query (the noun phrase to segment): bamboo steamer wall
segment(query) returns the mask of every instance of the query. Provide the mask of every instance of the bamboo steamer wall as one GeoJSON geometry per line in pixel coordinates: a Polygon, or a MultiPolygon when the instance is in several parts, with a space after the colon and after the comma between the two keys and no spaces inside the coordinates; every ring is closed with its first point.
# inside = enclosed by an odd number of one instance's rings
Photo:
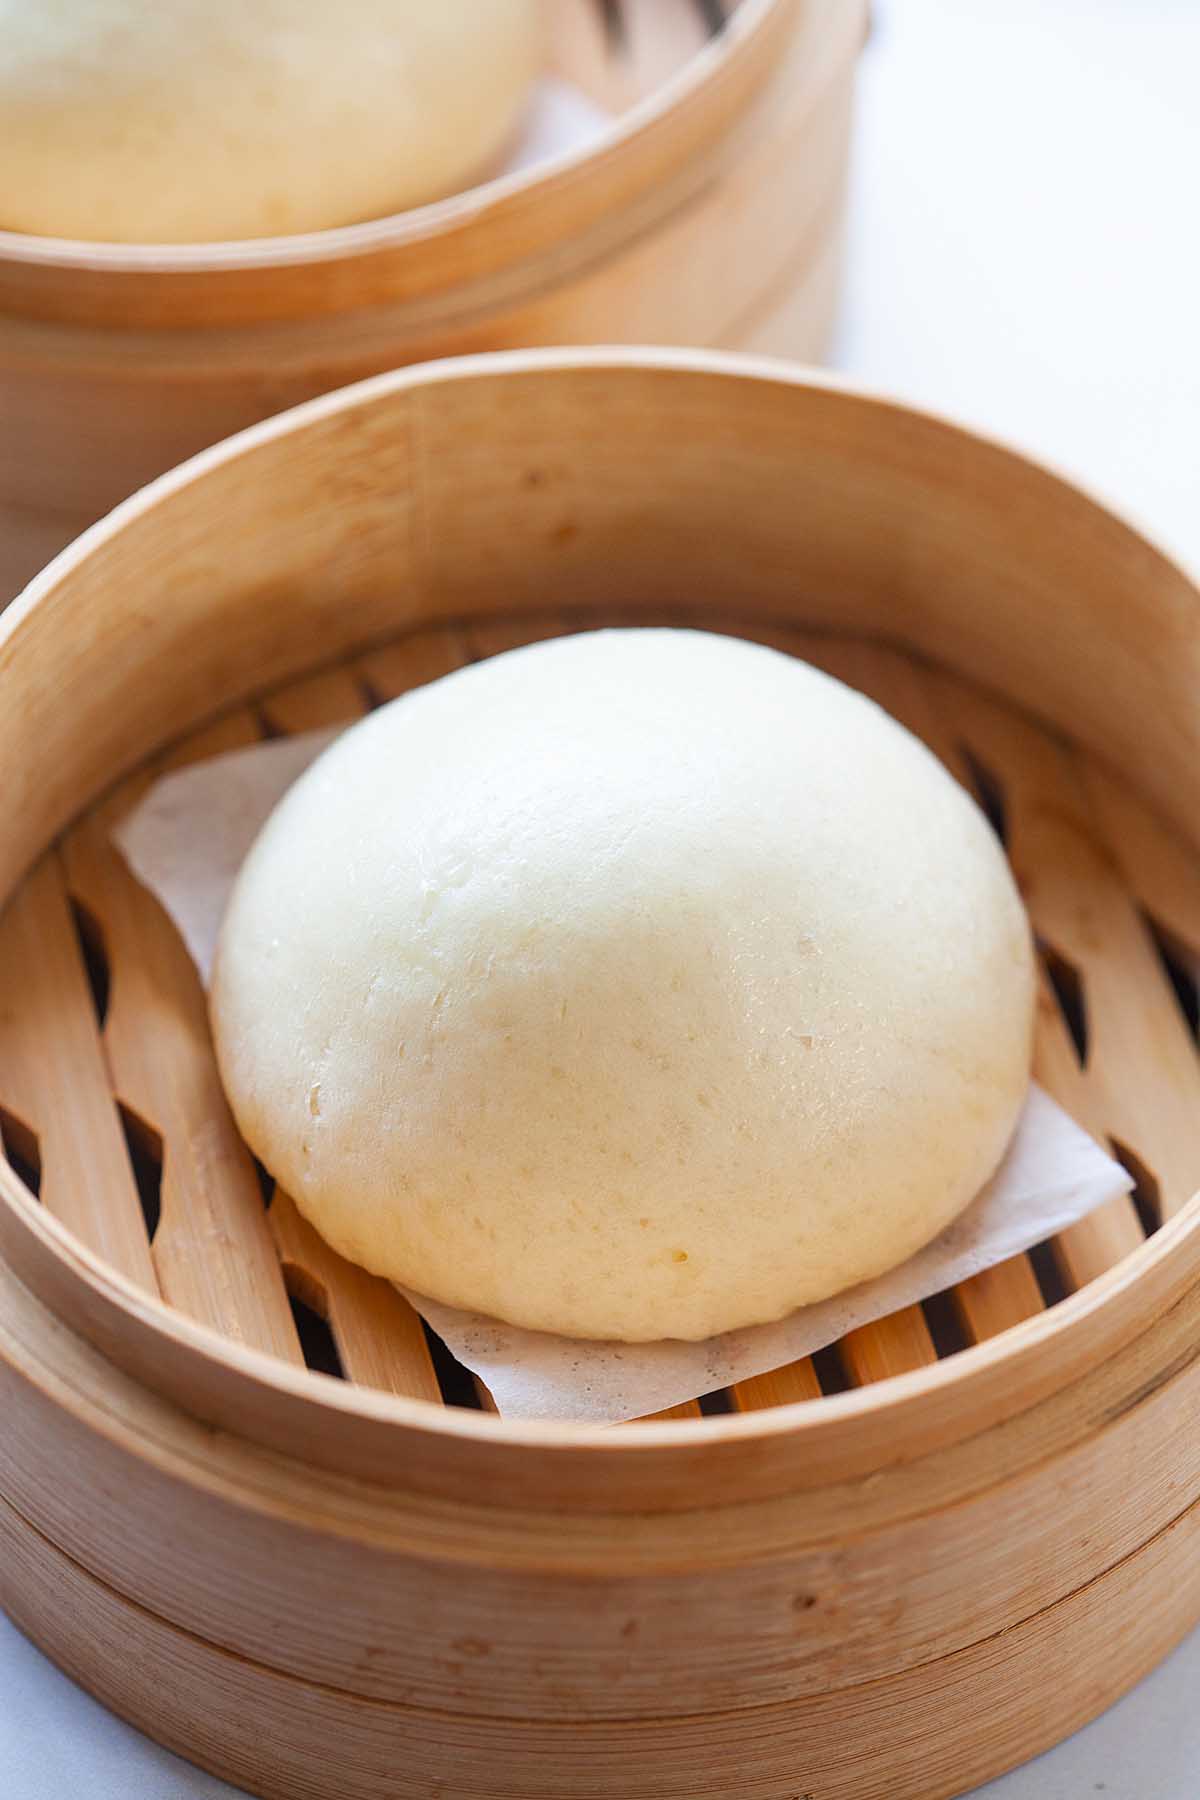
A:
{"type": "Polygon", "coordinates": [[[1196,826],[1200,592],[1161,555],[1087,497],[1020,457],[912,410],[778,367],[693,353],[580,351],[479,358],[386,376],[257,428],[133,498],[47,569],[0,625],[0,746],[9,783],[0,834],[0,1376],[0,1600],[61,1665],[145,1730],[256,1793],[338,1800],[561,1800],[564,1794],[634,1800],[938,1800],[973,1785],[1074,1728],[1145,1671],[1200,1613],[1200,1089],[1194,947],[1200,944],[1200,846],[1196,826]],[[283,1194],[263,1190],[219,1095],[197,979],[172,928],[110,849],[107,826],[157,769],[270,735],[343,719],[465,660],[541,634],[614,619],[699,621],[806,654],[884,701],[977,789],[1002,826],[1044,955],[1037,1077],[1136,1173],[1137,1190],[1046,1246],[793,1365],[666,1419],[607,1430],[498,1421],[452,1381],[399,1296],[326,1251],[283,1194]],[[340,1381],[314,1347],[302,1307],[323,1322],[340,1381]]]}
{"type": "Polygon", "coordinates": [[[320,392],[411,360],[521,345],[596,342],[728,344],[811,361],[822,355],[834,303],[854,66],[865,27],[865,0],[618,0],[554,0],[547,6],[553,66],[614,114],[613,126],[597,146],[407,214],[306,237],[199,247],[105,246],[0,234],[0,604],[80,530],[153,476],[225,435],[320,392]]]}

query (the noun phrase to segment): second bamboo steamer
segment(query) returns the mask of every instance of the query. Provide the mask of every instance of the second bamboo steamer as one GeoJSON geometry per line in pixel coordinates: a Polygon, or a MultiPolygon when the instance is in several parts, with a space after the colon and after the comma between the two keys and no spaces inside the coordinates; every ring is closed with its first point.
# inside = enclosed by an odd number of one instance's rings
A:
{"type": "Polygon", "coordinates": [[[613,116],[597,142],[436,204],[350,227],[287,238],[197,246],[107,245],[0,233],[0,605],[76,534],[156,474],[233,431],[340,384],[405,363],[490,348],[594,342],[722,344],[812,361],[821,357],[833,313],[854,71],[865,28],[866,0],[622,0],[558,0],[548,9],[550,66],[613,116]]]}

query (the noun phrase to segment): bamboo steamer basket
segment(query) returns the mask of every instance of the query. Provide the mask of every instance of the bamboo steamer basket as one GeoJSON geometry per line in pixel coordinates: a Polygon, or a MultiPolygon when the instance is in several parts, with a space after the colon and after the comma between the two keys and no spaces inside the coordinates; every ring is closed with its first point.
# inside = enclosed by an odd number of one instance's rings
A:
{"type": "Polygon", "coordinates": [[[1200,1616],[1200,1067],[1190,946],[1199,946],[1200,593],[1177,567],[1102,507],[1044,469],[934,417],[783,366],[695,351],[517,352],[401,371],[316,401],[202,455],[123,505],[44,571],[0,624],[0,730],[8,787],[0,827],[0,1132],[0,1600],[37,1643],[104,1702],[168,1745],[258,1794],[329,1800],[562,1800],[563,1795],[740,1800],[939,1800],[989,1777],[1077,1727],[1143,1674],[1200,1616]],[[693,622],[758,637],[812,657],[883,700],[975,788],[1002,830],[1038,934],[1045,977],[1037,1035],[1037,1076],[1133,1172],[1138,1187],[1050,1244],[848,1338],[833,1350],[655,1420],[609,1429],[500,1421],[390,1288],[337,1259],[252,1164],[221,1100],[196,976],[173,929],[109,847],[109,824],[162,768],[260,738],[345,718],[469,658],[547,633],[612,620],[693,622]]]}
{"type": "Polygon", "coordinates": [[[218,439],[321,392],[413,360],[537,343],[646,342],[728,345],[814,361],[822,355],[834,305],[854,69],[865,28],[866,0],[552,0],[547,6],[550,65],[614,116],[598,143],[429,206],[341,229],[274,240],[193,246],[106,245],[0,233],[0,605],[77,533],[146,481],[218,439]]]}

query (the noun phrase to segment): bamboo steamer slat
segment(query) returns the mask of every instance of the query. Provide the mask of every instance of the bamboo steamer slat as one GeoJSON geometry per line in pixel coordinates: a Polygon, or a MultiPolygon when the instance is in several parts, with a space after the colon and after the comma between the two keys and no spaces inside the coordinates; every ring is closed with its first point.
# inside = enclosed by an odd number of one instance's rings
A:
{"type": "Polygon", "coordinates": [[[148,247],[79,243],[0,233],[0,603],[72,537],[135,488],[205,445],[318,393],[409,361],[520,345],[591,342],[670,342],[741,345],[806,361],[820,358],[833,313],[854,66],[865,28],[866,0],[734,0],[724,30],[709,39],[698,0],[620,0],[620,34],[605,29],[602,0],[556,0],[548,7],[553,65],[615,113],[612,127],[594,147],[406,214],[306,236],[244,244],[148,247]]]}
{"type": "Polygon", "coordinates": [[[576,351],[478,359],[390,375],[253,430],[131,500],[45,572],[0,626],[9,804],[0,826],[1,924],[0,1161],[0,1596],[26,1630],[100,1696],[174,1747],[266,1795],[689,1796],[926,1800],[956,1793],[1059,1737],[1133,1682],[1200,1614],[1194,1550],[1200,1468],[1200,1070],[1185,963],[1200,921],[1195,805],[1199,595],[1181,572],[1095,503],[1020,457],[903,407],[778,368],[694,353],[576,351]],[[1038,1074],[1096,1137],[1118,1142],[1139,1193],[945,1298],[853,1334],[836,1352],[740,1385],[709,1418],[694,1404],[614,1430],[506,1424],[451,1378],[399,1297],[332,1254],[256,1173],[227,1121],[194,982],[177,941],[106,844],[109,821],[158,769],[271,734],[337,722],[469,659],[580,624],[665,618],[746,632],[821,663],[891,706],[997,814],[1044,953],[1038,1074]],[[314,1319],[346,1379],[321,1374],[314,1319]]]}

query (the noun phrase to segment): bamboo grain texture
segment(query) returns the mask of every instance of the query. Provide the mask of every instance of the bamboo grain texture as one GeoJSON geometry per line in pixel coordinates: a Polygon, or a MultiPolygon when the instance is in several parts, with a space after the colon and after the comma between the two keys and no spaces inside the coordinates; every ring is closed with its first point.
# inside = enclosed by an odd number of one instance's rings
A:
{"type": "Polygon", "coordinates": [[[204,1760],[213,1771],[272,1800],[336,1794],[340,1800],[375,1800],[381,1792],[416,1800],[438,1791],[448,1800],[560,1800],[564,1792],[599,1800],[777,1800],[797,1794],[796,1773],[826,1800],[947,1800],[1017,1762],[1052,1729],[1063,1736],[1093,1715],[1096,1685],[1112,1688],[1105,1665],[1107,1635],[1119,1631],[1126,1649],[1120,1692],[1140,1678],[1178,1641],[1200,1602],[1200,1503],[1088,1587],[1022,1621],[999,1641],[972,1645],[886,1680],[758,1708],[753,1715],[754,1757],[747,1757],[747,1720],[739,1712],[659,1714],[631,1742],[628,1720],[489,1718],[370,1701],[339,1688],[296,1680],[266,1665],[244,1661],[150,1613],[138,1621],[144,1653],[165,1676],[152,1699],[127,1658],[129,1610],[123,1599],[22,1524],[0,1500],[0,1550],[7,1562],[9,1602],[18,1623],[36,1632],[54,1658],[115,1710],[184,1755],[196,1755],[195,1706],[222,1726],[204,1738],[204,1760]],[[1051,1686],[1030,1679],[1030,1670],[1053,1668],[1051,1686]],[[978,1696],[983,1683],[991,1696],[981,1723],[978,1696]]]}
{"type": "Polygon", "coordinates": [[[545,8],[547,72],[578,87],[611,118],[607,130],[579,154],[396,216],[264,244],[179,247],[108,245],[0,234],[0,605],[84,527],[163,470],[257,420],[400,363],[526,344],[626,341],[730,344],[813,362],[823,355],[836,297],[854,71],[865,30],[866,0],[556,0],[545,8]]]}
{"type": "Polygon", "coordinates": [[[1159,552],[1045,470],[941,421],[808,375],[681,352],[550,351],[395,374],[254,433],[129,504],[0,621],[1,732],[10,781],[0,834],[0,1135],[0,1599],[59,1663],[157,1737],[264,1794],[465,1799],[546,1792],[928,1800],[986,1779],[1095,1715],[1200,1615],[1195,1548],[1200,1488],[1200,1208],[1187,1197],[1196,1167],[1200,593],[1159,552]],[[981,802],[1005,841],[1040,940],[1037,1075],[1099,1142],[1118,1145],[1138,1192],[1058,1240],[809,1359],[682,1407],[683,1415],[614,1429],[504,1421],[392,1292],[334,1256],[237,1142],[217,1085],[201,998],[174,934],[110,851],[110,819],[160,771],[258,739],[350,718],[424,680],[542,634],[609,622],[701,624],[777,641],[861,685],[920,733],[981,802]]]}
{"type": "MultiPolygon", "coordinates": [[[[651,1508],[633,1515],[589,1512],[536,1481],[515,1511],[479,1475],[468,1499],[416,1498],[400,1484],[355,1481],[229,1436],[207,1453],[204,1426],[159,1402],[77,1339],[47,1331],[45,1311],[0,1270],[0,1402],[20,1423],[20,1456],[5,1468],[5,1492],[13,1508],[137,1606],[251,1659],[364,1696],[437,1708],[445,1698],[445,1664],[465,1639],[490,1642],[487,1658],[457,1658],[456,1703],[472,1715],[568,1720],[580,1713],[651,1722],[663,1709],[663,1667],[687,1668],[679,1709],[699,1714],[743,1707],[748,1690],[773,1703],[878,1679],[992,1637],[1090,1584],[1172,1523],[1200,1494],[1200,1440],[1171,1436],[1200,1394],[1196,1293],[1043,1407],[930,1455],[912,1441],[907,1456],[864,1483],[823,1462],[816,1487],[762,1504],[718,1504],[703,1478],[694,1483],[684,1516],[651,1508]],[[74,1403],[30,1406],[12,1371],[47,1369],[74,1403]],[[622,1635],[631,1614],[645,1623],[636,1635],[622,1635]],[[380,1604],[380,1593],[405,1596],[405,1605],[380,1604]],[[126,1529],[135,1502],[140,1528],[126,1529]]],[[[523,1444],[512,1455],[526,1465],[537,1454],[523,1444]]]]}
{"type": "MultiPolygon", "coordinates": [[[[11,1001],[0,1023],[0,1107],[35,1136],[52,1119],[65,1140],[47,1148],[46,1206],[86,1205],[64,1221],[154,1293],[241,1341],[301,1362],[292,1304],[299,1300],[326,1323],[347,1381],[428,1400],[443,1397],[421,1322],[393,1288],[347,1263],[323,1243],[283,1193],[265,1192],[221,1098],[199,984],[174,930],[107,841],[112,822],[147,786],[145,772],[134,777],[63,839],[0,924],[0,966],[11,1001]],[[161,1218],[151,1236],[129,1155],[137,1132],[160,1146],[161,1218]],[[71,904],[98,930],[110,968],[107,1015],[97,1020],[71,904]],[[60,1102],[65,1070],[73,1103],[60,1102]]],[[[812,661],[867,693],[919,734],[977,796],[981,769],[1003,797],[1004,828],[1040,943],[1079,966],[1090,1037],[1082,1059],[1045,968],[1037,1025],[1037,1075],[1098,1140],[1118,1144],[1168,1211],[1200,1180],[1200,1061],[1168,972],[1103,830],[1129,818],[1110,779],[1092,806],[1087,768],[1029,722],[960,681],[877,643],[745,626],[746,631],[812,661]]],[[[490,618],[413,634],[281,689],[197,732],[157,760],[161,770],[272,736],[339,726],[453,668],[571,628],[563,612],[509,620],[490,618]]],[[[935,1364],[939,1353],[922,1307],[854,1330],[837,1349],[838,1383],[858,1386],[935,1364]]],[[[964,1343],[982,1342],[1042,1310],[1046,1301],[1031,1259],[1019,1256],[960,1285],[952,1297],[964,1343]]],[[[1147,1216],[1123,1198],[1063,1233],[1054,1248],[1067,1292],[1086,1284],[1144,1241],[1147,1216]]],[[[1181,943],[1200,912],[1200,875],[1161,826],[1144,861],[1157,900],[1182,888],[1184,901],[1165,907],[1181,943]]],[[[810,1358],[731,1389],[724,1402],[742,1412],[819,1396],[823,1386],[810,1358]]],[[[654,1416],[658,1422],[701,1417],[694,1399],[654,1416]]]]}

